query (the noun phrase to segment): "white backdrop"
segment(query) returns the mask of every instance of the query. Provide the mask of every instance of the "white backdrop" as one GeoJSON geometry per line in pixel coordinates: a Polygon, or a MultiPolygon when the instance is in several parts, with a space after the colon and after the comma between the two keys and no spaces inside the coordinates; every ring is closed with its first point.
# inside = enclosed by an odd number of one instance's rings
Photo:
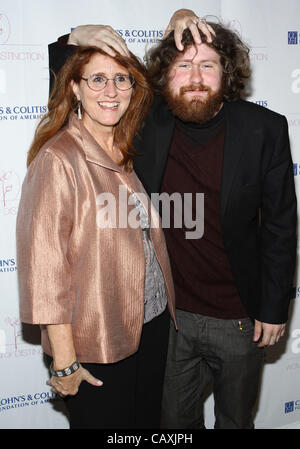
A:
{"type": "MultiPolygon", "coordinates": [[[[172,13],[182,7],[192,9],[199,15],[216,15],[226,24],[237,30],[251,47],[251,58],[253,66],[252,92],[249,100],[286,115],[288,120],[294,165],[296,188],[299,193],[300,158],[300,0],[163,0],[84,0],[0,0],[0,136],[1,140],[0,167],[0,429],[26,428],[37,429],[69,428],[61,401],[55,399],[46,383],[48,376],[39,342],[39,328],[21,324],[19,319],[15,241],[15,224],[21,186],[26,170],[26,155],[37,121],[46,110],[48,91],[48,53],[47,44],[56,40],[58,36],[69,33],[71,28],[81,24],[109,24],[122,35],[131,50],[142,58],[146,48],[160,39],[172,13]]],[[[285,339],[267,352],[255,422],[257,428],[300,428],[300,306],[299,302],[300,288],[295,280],[295,297],[292,301],[288,333],[285,339]]],[[[213,428],[213,399],[211,395],[205,403],[207,428],[213,428]]]]}

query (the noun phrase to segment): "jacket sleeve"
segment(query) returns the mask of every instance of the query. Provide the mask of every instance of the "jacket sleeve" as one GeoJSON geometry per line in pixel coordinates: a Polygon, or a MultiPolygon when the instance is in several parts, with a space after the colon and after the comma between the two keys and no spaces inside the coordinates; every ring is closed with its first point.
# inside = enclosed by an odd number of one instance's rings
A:
{"type": "Polygon", "coordinates": [[[49,61],[49,78],[50,82],[49,87],[49,92],[51,92],[55,81],[55,77],[70,55],[71,56],[75,51],[78,46],[72,45],[68,45],[67,42],[70,35],[65,35],[60,37],[57,41],[48,45],[49,61]]]}
{"type": "Polygon", "coordinates": [[[72,299],[70,295],[70,285],[71,281],[70,266],[68,259],[68,246],[72,230],[73,214],[72,207],[74,203],[72,183],[64,168],[62,161],[52,152],[42,150],[43,154],[38,154],[30,165],[22,187],[22,193],[18,211],[16,232],[20,311],[21,321],[34,324],[56,324],[71,323],[72,317],[72,299]]]}
{"type": "Polygon", "coordinates": [[[282,117],[282,121],[278,131],[278,136],[269,166],[264,178],[261,212],[261,242],[262,294],[260,306],[260,313],[257,319],[268,323],[277,324],[286,322],[288,318],[288,310],[291,297],[295,269],[297,240],[296,234],[297,222],[297,206],[292,162],[286,117],[282,117]]]}

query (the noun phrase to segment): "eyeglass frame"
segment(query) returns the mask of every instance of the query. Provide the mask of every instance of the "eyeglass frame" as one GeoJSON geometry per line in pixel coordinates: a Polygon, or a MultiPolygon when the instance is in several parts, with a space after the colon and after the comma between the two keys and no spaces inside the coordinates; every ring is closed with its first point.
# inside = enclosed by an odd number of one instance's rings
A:
{"type": "Polygon", "coordinates": [[[133,81],[130,87],[125,89],[121,89],[118,87],[117,87],[115,79],[117,75],[113,78],[107,78],[106,76],[102,75],[101,76],[106,79],[104,87],[98,90],[91,88],[88,82],[88,81],[92,76],[96,76],[94,75],[89,75],[86,79],[85,77],[81,77],[82,80],[86,81],[88,87],[95,92],[97,92],[101,91],[106,88],[108,81],[110,80],[114,81],[114,85],[116,88],[117,89],[121,91],[126,91],[132,88],[134,85],[136,81],[134,77],[133,76],[129,74],[130,75],[122,75],[124,76],[128,76],[130,80],[131,78],[133,81]]]}

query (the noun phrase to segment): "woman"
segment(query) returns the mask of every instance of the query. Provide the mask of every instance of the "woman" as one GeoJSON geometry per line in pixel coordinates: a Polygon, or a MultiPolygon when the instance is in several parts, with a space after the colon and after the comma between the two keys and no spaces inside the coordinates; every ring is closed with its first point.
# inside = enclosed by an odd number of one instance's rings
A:
{"type": "Polygon", "coordinates": [[[112,57],[99,48],[80,48],[65,64],[59,74],[48,107],[49,111],[38,126],[28,157],[28,170],[23,186],[17,221],[17,240],[21,318],[23,322],[41,325],[43,351],[52,358],[50,384],[55,392],[66,398],[71,428],[143,428],[159,427],[161,394],[167,346],[169,317],[166,304],[174,318],[174,294],[169,263],[159,219],[151,204],[147,204],[142,186],[131,168],[134,151],[132,141],[151,104],[152,94],[143,67],[133,55],[112,57]],[[139,227],[131,225],[130,219],[124,226],[124,210],[138,218],[139,227]]]}

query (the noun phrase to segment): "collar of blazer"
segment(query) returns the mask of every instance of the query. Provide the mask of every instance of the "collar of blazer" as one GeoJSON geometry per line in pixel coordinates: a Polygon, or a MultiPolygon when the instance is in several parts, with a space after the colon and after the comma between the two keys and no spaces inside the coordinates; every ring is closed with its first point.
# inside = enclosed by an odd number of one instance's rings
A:
{"type": "Polygon", "coordinates": [[[69,121],[69,129],[74,133],[77,138],[81,140],[82,148],[86,156],[86,159],[90,162],[100,165],[105,168],[121,173],[123,172],[122,168],[117,165],[107,154],[90,133],[83,124],[81,120],[78,120],[77,116],[73,113],[71,113],[69,121]]]}

